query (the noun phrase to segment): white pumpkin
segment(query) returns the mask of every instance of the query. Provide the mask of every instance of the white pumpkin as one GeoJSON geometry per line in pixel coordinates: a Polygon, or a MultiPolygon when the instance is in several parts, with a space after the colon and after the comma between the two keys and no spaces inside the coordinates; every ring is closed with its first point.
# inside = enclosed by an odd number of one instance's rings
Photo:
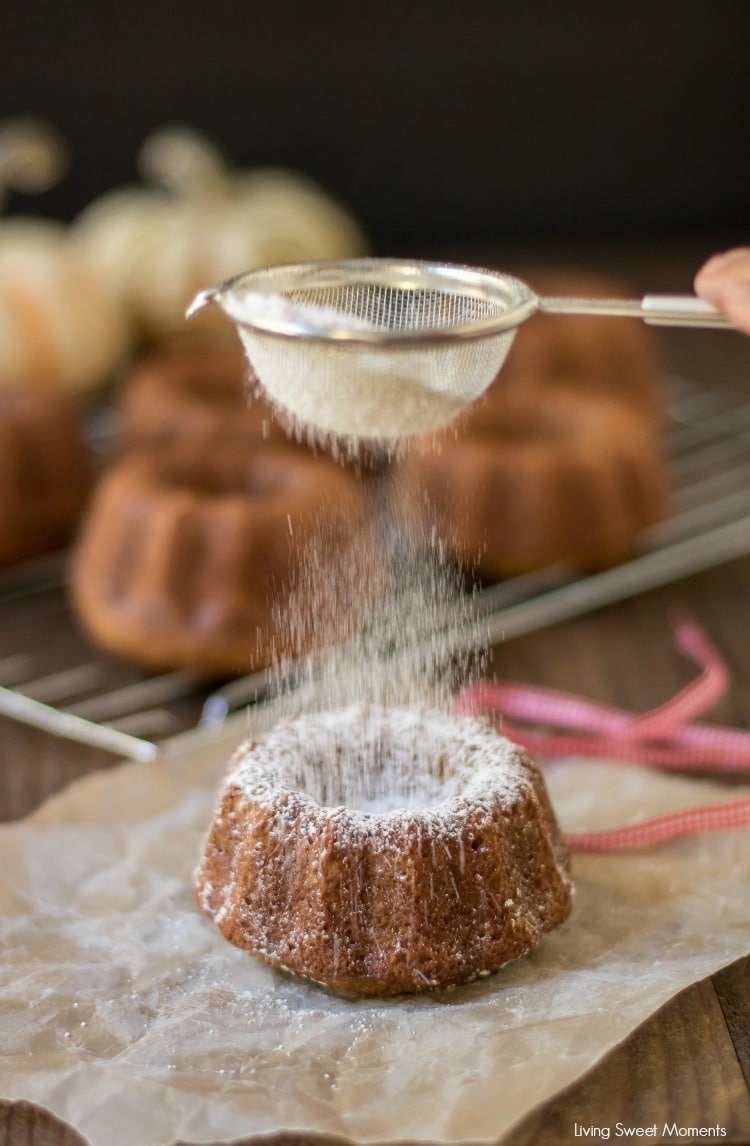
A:
{"type": "MultiPolygon", "coordinates": [[[[62,387],[72,392],[85,392],[110,377],[122,355],[127,341],[125,315],[119,303],[107,292],[80,252],[70,247],[65,226],[48,220],[17,217],[0,221],[0,387],[33,384],[62,387]]],[[[44,166],[48,177],[57,171],[44,147],[46,128],[31,121],[12,121],[0,134],[0,189],[13,186],[39,190],[46,184],[39,166],[44,166]]]]}
{"type": "MultiPolygon", "coordinates": [[[[105,281],[114,286],[144,337],[157,340],[188,331],[184,312],[198,291],[248,269],[285,262],[350,257],[366,253],[368,243],[352,215],[311,180],[291,171],[267,169],[235,173],[228,170],[218,152],[188,129],[171,128],[157,133],[145,143],[139,157],[139,167],[157,186],[123,188],[104,195],[84,211],[74,225],[75,239],[105,281]]],[[[199,332],[217,324],[227,337],[233,334],[217,313],[206,312],[194,323],[199,332]]]]}

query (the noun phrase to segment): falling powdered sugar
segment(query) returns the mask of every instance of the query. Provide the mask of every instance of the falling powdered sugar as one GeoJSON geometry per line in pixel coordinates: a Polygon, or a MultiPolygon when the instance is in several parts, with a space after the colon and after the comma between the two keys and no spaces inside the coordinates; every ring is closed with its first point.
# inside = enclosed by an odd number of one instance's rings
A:
{"type": "Polygon", "coordinates": [[[486,660],[487,635],[476,611],[474,594],[465,587],[461,571],[450,561],[440,538],[425,526],[405,528],[395,511],[388,479],[377,479],[369,486],[371,528],[351,536],[345,548],[336,550],[324,543],[326,523],[322,522],[314,542],[302,545],[291,590],[276,605],[276,625],[292,655],[278,658],[274,667],[274,689],[281,714],[288,711],[292,694],[296,711],[321,711],[354,703],[418,707],[452,711],[456,688],[481,674],[486,660]],[[294,652],[311,648],[317,651],[299,658],[294,652]]]}

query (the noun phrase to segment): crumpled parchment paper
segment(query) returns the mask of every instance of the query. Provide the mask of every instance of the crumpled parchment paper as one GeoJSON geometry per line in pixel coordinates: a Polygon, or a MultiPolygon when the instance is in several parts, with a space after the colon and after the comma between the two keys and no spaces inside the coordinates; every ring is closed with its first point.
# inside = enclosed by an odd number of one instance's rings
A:
{"type": "MultiPolygon", "coordinates": [[[[678,990],[750,951],[750,849],[746,830],[704,835],[641,853],[575,857],[577,896],[572,919],[546,938],[540,950],[488,979],[451,992],[388,1002],[349,1002],[263,967],[226,943],[192,902],[192,874],[229,752],[247,731],[247,718],[262,724],[262,711],[210,735],[195,733],[174,741],[155,764],[128,764],[84,778],[23,821],[0,828],[0,1029],[0,1096],[31,1100],[54,1111],[99,1146],[143,1146],[180,1139],[217,1141],[284,1128],[342,1134],[360,1142],[406,1139],[453,1142],[495,1139],[535,1106],[566,1086],[678,990]]],[[[693,804],[739,796],[742,791],[620,764],[563,761],[546,769],[553,802],[566,830],[601,827],[693,804]]]]}

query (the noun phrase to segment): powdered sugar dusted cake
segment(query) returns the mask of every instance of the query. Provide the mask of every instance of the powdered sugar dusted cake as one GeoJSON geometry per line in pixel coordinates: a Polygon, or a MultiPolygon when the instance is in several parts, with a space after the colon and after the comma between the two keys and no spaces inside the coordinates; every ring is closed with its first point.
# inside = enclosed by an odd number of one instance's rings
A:
{"type": "Polygon", "coordinates": [[[409,709],[354,706],[345,709],[290,718],[237,750],[222,788],[196,876],[196,896],[201,908],[212,915],[225,938],[269,964],[290,970],[340,991],[364,995],[392,995],[450,986],[493,971],[537,946],[544,934],[568,917],[573,899],[566,854],[540,772],[529,756],[482,720],[409,709]]]}

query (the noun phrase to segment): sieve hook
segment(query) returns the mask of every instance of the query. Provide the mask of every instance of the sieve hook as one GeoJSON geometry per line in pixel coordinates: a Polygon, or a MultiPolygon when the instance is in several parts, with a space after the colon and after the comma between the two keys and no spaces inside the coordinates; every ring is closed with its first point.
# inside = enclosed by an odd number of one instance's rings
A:
{"type": "Polygon", "coordinates": [[[222,294],[223,288],[220,286],[202,289],[193,299],[186,311],[186,317],[189,319],[193,317],[207,306],[215,302],[219,302],[222,294]]]}

